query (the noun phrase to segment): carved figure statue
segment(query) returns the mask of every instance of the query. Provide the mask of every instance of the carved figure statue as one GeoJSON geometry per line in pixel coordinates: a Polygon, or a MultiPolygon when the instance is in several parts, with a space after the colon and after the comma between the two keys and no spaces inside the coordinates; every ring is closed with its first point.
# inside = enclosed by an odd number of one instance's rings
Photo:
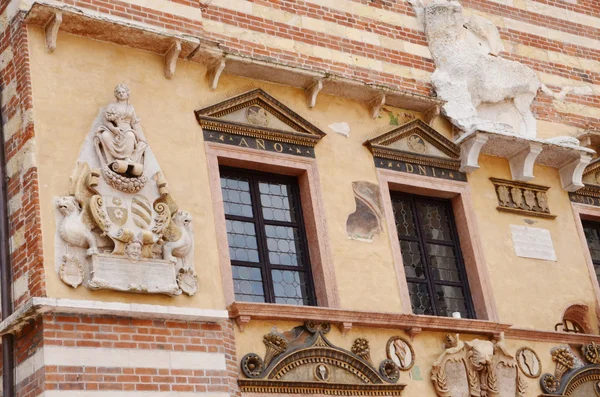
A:
{"type": "Polygon", "coordinates": [[[94,235],[86,225],[82,218],[83,213],[80,205],[76,198],[71,196],[67,196],[57,199],[56,204],[57,208],[64,217],[59,225],[60,237],[70,246],[88,248],[87,253],[88,257],[98,252],[96,241],[94,235]]]}
{"type": "Polygon", "coordinates": [[[96,150],[102,164],[105,177],[112,186],[120,190],[130,192],[138,192],[144,185],[147,180],[143,177],[144,167],[144,154],[148,145],[138,118],[133,107],[129,102],[130,92],[126,85],[120,84],[115,87],[114,93],[116,101],[107,105],[101,112],[101,123],[96,132],[95,139],[96,150]]]}
{"type": "Polygon", "coordinates": [[[109,104],[104,111],[104,117],[103,124],[96,133],[102,143],[103,153],[113,170],[121,174],[129,172],[134,176],[140,176],[143,172],[142,156],[147,145],[140,123],[140,119],[136,115],[133,106],[129,104],[128,100],[130,95],[130,91],[126,85],[120,84],[116,86],[114,91],[116,102],[109,104]]]}
{"type": "Polygon", "coordinates": [[[187,212],[179,210],[172,218],[172,223],[177,227],[178,233],[177,232],[178,238],[164,243],[163,252],[164,250],[164,258],[174,263],[177,263],[177,258],[185,258],[190,253],[193,246],[192,221],[191,215],[187,212]]]}

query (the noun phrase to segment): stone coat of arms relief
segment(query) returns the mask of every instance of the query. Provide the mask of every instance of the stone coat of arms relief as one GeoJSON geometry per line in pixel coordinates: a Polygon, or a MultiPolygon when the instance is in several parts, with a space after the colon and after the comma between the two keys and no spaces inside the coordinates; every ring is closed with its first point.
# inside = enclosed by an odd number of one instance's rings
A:
{"type": "Polygon", "coordinates": [[[500,339],[495,342],[476,339],[469,342],[460,341],[458,333],[456,336],[446,335],[446,349],[432,366],[431,377],[438,397],[525,397],[526,386],[521,377],[517,367],[517,360],[507,351],[504,341],[504,335],[500,334],[500,339]]]}
{"type": "Polygon", "coordinates": [[[68,195],[55,199],[57,231],[56,242],[56,261],[58,273],[62,281],[74,288],[82,284],[91,289],[110,289],[120,291],[176,296],[181,294],[194,295],[198,289],[198,279],[194,269],[194,240],[191,215],[179,208],[171,195],[157,161],[148,145],[139,119],[129,101],[129,88],[119,84],[114,91],[116,100],[101,109],[80,150],[75,171],[71,174],[68,195]]]}

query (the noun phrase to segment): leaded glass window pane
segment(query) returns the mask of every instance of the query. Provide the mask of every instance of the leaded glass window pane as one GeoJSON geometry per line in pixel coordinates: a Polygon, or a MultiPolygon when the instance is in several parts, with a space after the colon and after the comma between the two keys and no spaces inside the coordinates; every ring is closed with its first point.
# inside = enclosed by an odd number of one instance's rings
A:
{"type": "Polygon", "coordinates": [[[394,193],[392,199],[395,219],[413,313],[446,316],[451,316],[455,312],[461,312],[461,317],[472,318],[474,314],[457,234],[449,201],[394,193]]]}
{"type": "Polygon", "coordinates": [[[311,305],[315,302],[305,233],[302,219],[297,182],[295,178],[230,168],[221,167],[221,186],[236,300],[254,302],[263,302],[302,305],[311,305]]]}
{"type": "Polygon", "coordinates": [[[600,283],[600,223],[598,222],[584,221],[583,223],[584,231],[590,253],[598,282],[600,283]]]}

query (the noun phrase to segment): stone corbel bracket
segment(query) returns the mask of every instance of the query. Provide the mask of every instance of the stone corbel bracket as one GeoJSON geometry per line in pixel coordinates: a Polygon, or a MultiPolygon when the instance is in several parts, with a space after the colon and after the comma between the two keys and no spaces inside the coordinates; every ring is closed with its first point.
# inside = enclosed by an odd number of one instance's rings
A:
{"type": "Polygon", "coordinates": [[[206,74],[210,90],[214,92],[217,88],[220,77],[226,65],[226,61],[224,57],[216,60],[211,64],[207,68],[207,74],[206,74]]]}
{"type": "Polygon", "coordinates": [[[563,189],[570,192],[575,191],[583,187],[582,176],[586,166],[590,163],[595,151],[591,149],[565,142],[550,140],[526,138],[504,133],[481,131],[461,135],[455,142],[461,149],[461,167],[460,171],[470,173],[479,168],[478,159],[481,153],[493,156],[506,158],[509,162],[513,180],[525,182],[534,179],[533,168],[536,163],[558,169],[563,189]]]}
{"type": "Polygon", "coordinates": [[[461,166],[459,170],[466,173],[470,173],[474,171],[479,168],[478,159],[483,146],[487,143],[488,139],[487,135],[480,134],[476,134],[467,139],[466,139],[460,143],[461,155],[461,166]]]}
{"type": "Polygon", "coordinates": [[[323,88],[323,79],[318,79],[307,88],[305,89],[307,101],[307,106],[311,109],[315,107],[317,98],[318,95],[323,88]]]}
{"type": "Polygon", "coordinates": [[[57,35],[62,21],[62,11],[55,11],[50,18],[44,27],[45,33],[46,49],[48,53],[52,53],[56,48],[57,35]]]}
{"type": "Polygon", "coordinates": [[[177,61],[182,48],[181,41],[177,40],[173,42],[173,43],[165,55],[165,60],[164,71],[166,79],[171,79],[175,73],[177,61]]]}
{"type": "Polygon", "coordinates": [[[513,180],[525,182],[534,179],[533,171],[534,165],[537,158],[543,149],[542,145],[539,143],[530,143],[528,146],[508,159],[513,180]]]}
{"type": "Polygon", "coordinates": [[[380,109],[385,105],[386,101],[386,95],[384,92],[380,92],[376,94],[374,98],[373,98],[367,102],[369,109],[370,115],[372,119],[376,119],[378,117],[380,109]]]}

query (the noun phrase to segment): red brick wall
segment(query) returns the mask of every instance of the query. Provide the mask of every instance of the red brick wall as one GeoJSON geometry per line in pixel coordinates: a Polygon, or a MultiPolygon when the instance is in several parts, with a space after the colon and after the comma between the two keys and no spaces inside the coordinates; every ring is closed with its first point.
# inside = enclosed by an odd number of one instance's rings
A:
{"type": "Polygon", "coordinates": [[[45,366],[45,390],[115,390],[205,392],[227,392],[233,396],[240,395],[237,385],[238,369],[235,347],[233,325],[230,321],[219,324],[157,320],[146,320],[118,317],[59,315],[45,315],[43,319],[43,342],[45,346],[56,346],[96,348],[135,349],[174,351],[224,353],[226,361],[226,370],[197,370],[118,367],[72,366],[45,366]]]}
{"type": "MultiPolygon", "coordinates": [[[[6,162],[20,162],[16,161],[34,138],[34,126],[32,120],[27,116],[33,105],[31,86],[27,31],[21,14],[17,14],[0,35],[0,55],[10,60],[0,66],[0,89],[2,93],[2,121],[6,139],[5,145],[6,162]],[[7,125],[21,124],[16,131],[8,130],[7,125]]],[[[43,262],[37,168],[34,166],[29,168],[16,167],[8,172],[8,200],[15,198],[13,209],[9,215],[9,223],[11,242],[11,257],[13,273],[13,281],[26,274],[28,281],[27,291],[14,302],[16,309],[31,296],[45,296],[45,282],[43,272],[43,262]]]]}

